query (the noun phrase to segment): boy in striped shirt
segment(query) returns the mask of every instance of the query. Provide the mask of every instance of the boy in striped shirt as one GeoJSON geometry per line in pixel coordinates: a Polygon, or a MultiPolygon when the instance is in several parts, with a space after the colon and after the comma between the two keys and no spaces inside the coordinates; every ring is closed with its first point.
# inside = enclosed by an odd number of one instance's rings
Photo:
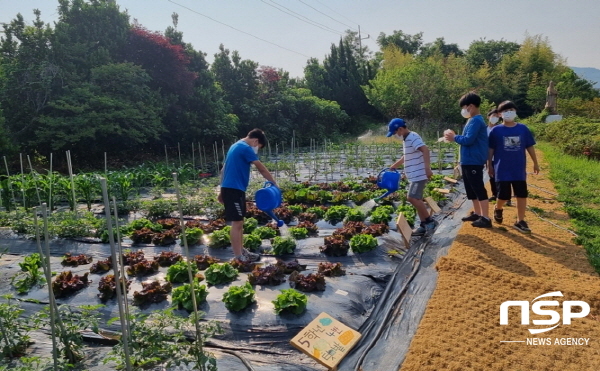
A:
{"type": "Polygon", "coordinates": [[[420,222],[420,226],[413,231],[412,236],[422,236],[426,234],[430,234],[434,231],[438,224],[430,215],[423,200],[423,193],[426,185],[431,178],[433,173],[430,167],[430,151],[418,134],[409,130],[404,120],[398,118],[394,118],[389,122],[387,138],[393,136],[399,140],[403,140],[403,156],[389,168],[395,169],[404,163],[404,173],[408,180],[409,184],[407,195],[407,199],[415,208],[419,217],[420,222]]]}

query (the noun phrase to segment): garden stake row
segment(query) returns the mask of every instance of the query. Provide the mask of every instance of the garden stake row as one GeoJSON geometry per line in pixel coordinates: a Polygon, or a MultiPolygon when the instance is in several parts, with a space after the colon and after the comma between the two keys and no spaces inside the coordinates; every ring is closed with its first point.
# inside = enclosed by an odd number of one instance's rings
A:
{"type": "MultiPolygon", "coordinates": [[[[197,304],[194,283],[194,274],[192,271],[191,264],[187,264],[188,276],[190,284],[190,288],[195,319],[195,337],[194,346],[199,347],[200,354],[203,350],[203,342],[200,329],[199,318],[200,320],[197,304]]],[[[179,219],[181,228],[181,236],[185,252],[186,258],[189,263],[193,261],[189,252],[189,249],[187,241],[185,224],[183,218],[183,211],[180,194],[179,185],[177,177],[177,173],[173,173],[173,178],[179,215],[179,219]]],[[[205,364],[200,365],[203,371],[205,368],[205,364]]]]}
{"type": "Polygon", "coordinates": [[[117,204],[115,196],[113,196],[113,208],[116,226],[117,246],[117,253],[119,260],[118,264],[120,268],[121,274],[122,279],[116,283],[122,286],[122,292],[126,294],[124,294],[124,305],[125,313],[127,313],[126,320],[127,328],[129,329],[127,334],[128,336],[128,341],[131,342],[132,341],[131,334],[131,328],[128,303],[127,296],[127,275],[125,274],[125,270],[123,262],[123,255],[118,214],[117,204]]]}
{"type": "Polygon", "coordinates": [[[28,156],[27,154],[27,158],[29,165],[30,169],[30,173],[31,173],[34,180],[34,184],[36,184],[36,188],[35,186],[39,206],[43,205],[42,204],[40,195],[39,191],[39,187],[37,187],[38,178],[37,177],[37,172],[33,169],[29,154],[28,156]]]}
{"type": "MultiPolygon", "coordinates": [[[[50,259],[49,248],[46,248],[46,254],[42,250],[40,239],[39,226],[37,216],[37,211],[35,208],[33,214],[34,218],[36,241],[38,250],[42,263],[42,267],[45,274],[49,293],[50,313],[50,321],[51,335],[53,347],[53,354],[54,370],[58,371],[58,349],[56,339],[56,316],[58,312],[52,287],[50,263],[50,259]]],[[[44,227],[45,241],[47,241],[47,225],[46,216],[47,212],[45,204],[42,204],[41,208],[44,221],[44,227]]],[[[45,242],[45,246],[47,246],[47,242],[45,242]]]]}
{"type": "MultiPolygon", "coordinates": [[[[9,170],[7,163],[6,156],[3,156],[7,175],[8,179],[7,177],[8,186],[11,191],[13,201],[15,198],[14,191],[11,185],[10,179],[10,175],[9,170]]],[[[8,208],[7,206],[7,210],[9,210],[8,208]]]]}
{"type": "Polygon", "coordinates": [[[75,188],[74,184],[72,166],[70,150],[69,150],[67,151],[66,152],[67,158],[67,162],[70,179],[72,193],[73,201],[72,211],[75,212],[75,218],[78,219],[78,216],[76,212],[76,201],[77,201],[75,192],[75,188]]]}
{"type": "MultiPolygon", "coordinates": [[[[100,178],[101,185],[105,209],[105,214],[107,226],[109,242],[111,250],[111,255],[113,263],[113,271],[116,282],[120,282],[121,278],[115,245],[114,236],[112,228],[112,222],[110,212],[110,207],[107,189],[107,182],[106,178],[100,178]]],[[[130,330],[126,321],[129,314],[125,312],[124,303],[125,299],[120,284],[116,284],[116,288],[117,300],[120,317],[121,329],[122,333],[121,337],[121,341],[123,345],[126,367],[127,371],[132,371],[129,349],[130,330]]]]}

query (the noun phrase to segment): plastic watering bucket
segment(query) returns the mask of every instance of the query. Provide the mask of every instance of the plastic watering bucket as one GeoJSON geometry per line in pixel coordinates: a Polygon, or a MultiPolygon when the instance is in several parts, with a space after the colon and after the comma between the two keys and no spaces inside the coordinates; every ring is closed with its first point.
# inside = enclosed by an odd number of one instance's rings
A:
{"type": "Polygon", "coordinates": [[[378,174],[377,181],[377,187],[388,190],[386,193],[376,199],[380,199],[386,197],[392,193],[393,193],[399,189],[399,186],[401,174],[397,169],[385,168],[378,174]]]}
{"type": "Polygon", "coordinates": [[[281,205],[282,201],[282,195],[280,190],[273,182],[267,181],[262,188],[258,190],[255,194],[255,200],[257,208],[264,212],[272,218],[277,222],[277,226],[280,227],[284,225],[283,220],[279,220],[273,212],[273,210],[281,205]]]}

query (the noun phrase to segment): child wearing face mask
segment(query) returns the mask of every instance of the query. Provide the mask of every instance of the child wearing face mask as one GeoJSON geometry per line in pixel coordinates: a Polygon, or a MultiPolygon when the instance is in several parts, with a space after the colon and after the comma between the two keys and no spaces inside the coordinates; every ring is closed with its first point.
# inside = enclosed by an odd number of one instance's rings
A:
{"type": "MultiPolygon", "coordinates": [[[[497,125],[499,121],[499,117],[497,109],[494,109],[487,113],[488,123],[487,129],[488,137],[492,129],[497,125]]],[[[489,199],[489,201],[495,201],[496,199],[497,191],[495,178],[492,176],[490,176],[490,183],[492,195],[489,199]]]]}
{"type": "Polygon", "coordinates": [[[231,222],[230,238],[233,251],[236,258],[243,261],[255,261],[260,259],[260,255],[250,252],[242,246],[243,242],[243,224],[246,211],[246,199],[245,192],[249,182],[251,165],[253,164],[265,179],[275,184],[275,180],[267,169],[259,160],[257,155],[259,148],[263,148],[267,143],[265,133],[259,129],[253,129],[248,133],[246,137],[241,139],[232,145],[228,151],[226,158],[225,163],[221,172],[221,186],[218,201],[224,205],[226,221],[231,222]]]}
{"type": "Polygon", "coordinates": [[[444,136],[447,141],[454,142],[460,144],[460,158],[461,170],[468,199],[472,201],[474,209],[469,216],[462,218],[462,221],[471,221],[472,226],[480,228],[491,228],[492,224],[489,214],[489,205],[488,196],[483,177],[484,167],[487,161],[488,143],[487,126],[479,110],[481,99],[476,93],[471,92],[462,96],[459,101],[462,117],[469,118],[463,130],[462,135],[456,135],[453,131],[449,129],[444,132],[444,136]]]}
{"type": "Polygon", "coordinates": [[[498,224],[503,222],[503,207],[513,192],[516,198],[517,210],[517,220],[514,224],[515,228],[524,233],[531,233],[531,230],[524,219],[526,210],[528,193],[526,179],[526,152],[530,155],[533,162],[533,170],[535,174],[539,174],[539,167],[534,149],[535,141],[531,132],[526,125],[516,122],[516,105],[510,101],[504,101],[498,107],[498,113],[502,116],[503,124],[495,127],[491,130],[489,140],[488,170],[490,177],[495,176],[498,190],[497,201],[494,212],[494,219],[498,224]]]}
{"type": "Polygon", "coordinates": [[[411,232],[413,236],[431,235],[439,223],[431,217],[423,200],[423,193],[426,186],[433,173],[430,167],[430,151],[418,134],[409,130],[404,120],[398,118],[394,118],[389,122],[387,138],[393,136],[399,140],[403,140],[403,156],[389,167],[395,169],[404,163],[404,173],[409,182],[407,195],[407,199],[415,208],[419,217],[420,222],[420,226],[411,232]]]}

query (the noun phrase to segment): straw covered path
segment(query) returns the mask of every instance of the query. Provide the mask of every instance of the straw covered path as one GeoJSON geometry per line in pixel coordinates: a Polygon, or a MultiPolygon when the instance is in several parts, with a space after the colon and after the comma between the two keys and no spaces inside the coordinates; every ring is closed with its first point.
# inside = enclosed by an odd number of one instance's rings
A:
{"type": "MultiPolygon", "coordinates": [[[[505,207],[503,229],[496,222],[493,229],[478,229],[464,223],[447,256],[437,262],[438,282],[401,369],[402,371],[479,370],[537,370],[541,371],[570,370],[600,370],[600,278],[588,262],[583,247],[573,244],[573,234],[561,228],[570,228],[569,218],[556,198],[556,192],[552,183],[548,178],[548,164],[544,161],[543,154],[537,151],[542,169],[540,175],[529,175],[530,193],[529,205],[546,220],[539,219],[529,209],[526,217],[533,233],[529,235],[523,234],[512,227],[516,214],[516,207],[505,207]],[[541,300],[580,300],[589,303],[592,312],[586,317],[573,319],[571,326],[562,324],[550,331],[533,335],[527,329],[552,327],[548,326],[521,325],[519,308],[511,308],[509,312],[509,325],[499,325],[500,304],[510,300],[531,301],[540,295],[559,290],[565,296],[546,298],[541,300]],[[589,339],[587,345],[554,345],[555,341],[572,341],[579,338],[589,339]],[[535,345],[526,343],[528,339],[539,338],[553,345],[535,345]],[[526,341],[522,342],[504,342],[500,341],[526,341]]],[[[532,311],[529,319],[549,319],[549,316],[536,316],[532,311]]],[[[555,309],[562,314],[562,308],[544,306],[543,309],[555,309]]]]}

